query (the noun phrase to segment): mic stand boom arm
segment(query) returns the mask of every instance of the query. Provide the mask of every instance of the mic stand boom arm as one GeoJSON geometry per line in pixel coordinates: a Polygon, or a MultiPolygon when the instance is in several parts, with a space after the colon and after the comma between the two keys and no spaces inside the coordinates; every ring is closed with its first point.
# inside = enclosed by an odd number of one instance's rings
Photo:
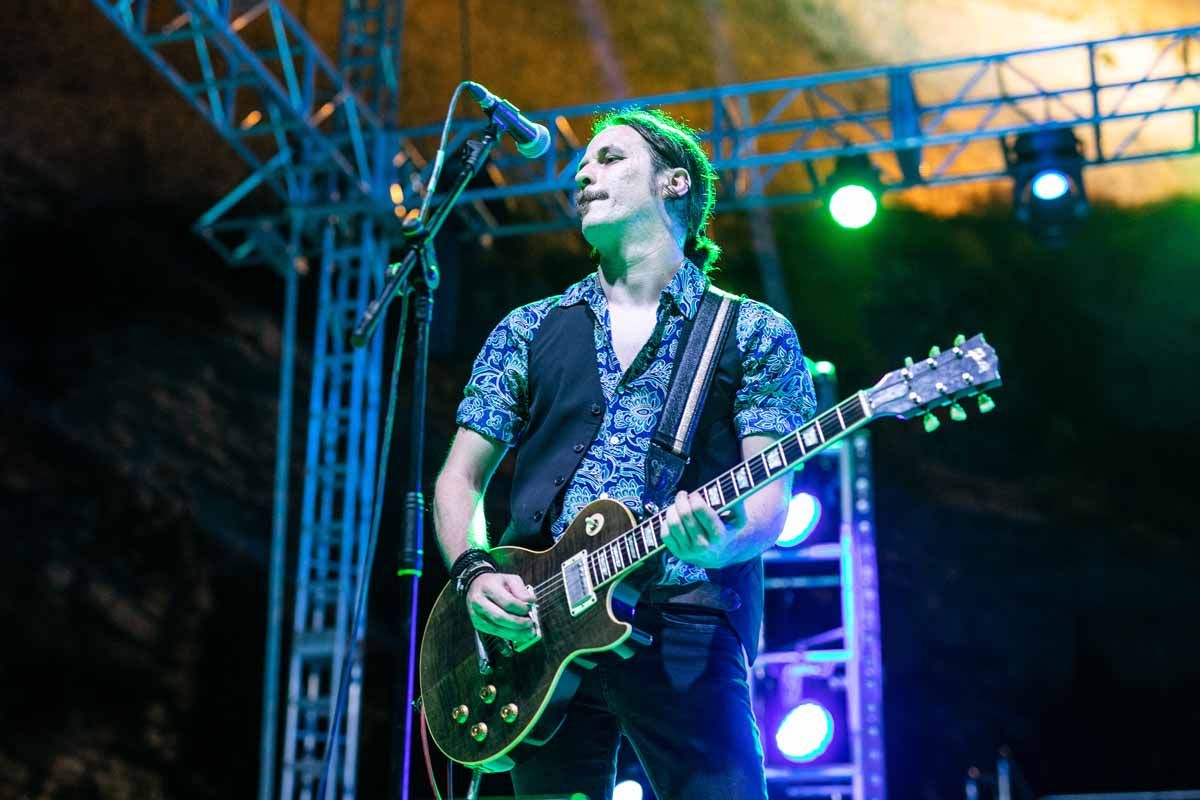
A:
{"type": "MultiPolygon", "coordinates": [[[[425,254],[425,249],[441,229],[458,198],[470,182],[477,176],[490,153],[506,129],[503,124],[494,120],[485,131],[481,141],[471,140],[465,143],[463,163],[449,192],[441,203],[431,214],[428,222],[418,220],[413,224],[405,223],[407,241],[400,260],[388,265],[389,276],[380,295],[369,303],[351,335],[351,343],[360,349],[367,343],[391,302],[407,286],[414,269],[425,254]]],[[[422,277],[435,289],[437,284],[436,267],[432,276],[425,273],[422,277]]]]}

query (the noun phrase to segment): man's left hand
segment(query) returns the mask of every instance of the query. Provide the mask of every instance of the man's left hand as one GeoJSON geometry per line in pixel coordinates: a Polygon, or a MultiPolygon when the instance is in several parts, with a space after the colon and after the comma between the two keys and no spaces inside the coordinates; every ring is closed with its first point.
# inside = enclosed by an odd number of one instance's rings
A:
{"type": "Polygon", "coordinates": [[[748,523],[742,504],[736,505],[719,515],[711,506],[702,494],[679,491],[672,505],[667,508],[665,516],[667,526],[662,539],[668,550],[682,561],[704,568],[721,568],[731,563],[732,544],[748,523]]]}

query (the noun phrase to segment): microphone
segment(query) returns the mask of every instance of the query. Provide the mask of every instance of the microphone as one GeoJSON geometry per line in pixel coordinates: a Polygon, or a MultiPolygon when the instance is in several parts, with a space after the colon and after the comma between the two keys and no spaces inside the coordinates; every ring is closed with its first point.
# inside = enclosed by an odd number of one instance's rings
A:
{"type": "Polygon", "coordinates": [[[482,85],[468,81],[464,86],[489,116],[503,125],[513,139],[520,154],[528,158],[538,158],[546,152],[550,145],[550,135],[548,129],[543,125],[535,123],[524,116],[516,106],[492,93],[482,85]]]}

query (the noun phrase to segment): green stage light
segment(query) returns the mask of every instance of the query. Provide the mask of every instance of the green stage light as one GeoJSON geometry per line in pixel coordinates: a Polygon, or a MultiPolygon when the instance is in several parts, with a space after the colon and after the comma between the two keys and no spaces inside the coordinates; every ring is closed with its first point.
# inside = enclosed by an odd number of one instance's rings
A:
{"type": "Polygon", "coordinates": [[[878,201],[873,193],[863,185],[849,184],[837,188],[829,199],[829,212],[836,223],[844,228],[851,229],[858,229],[867,225],[875,218],[878,208],[878,201]]]}
{"type": "Polygon", "coordinates": [[[855,230],[865,227],[876,217],[879,209],[879,199],[884,187],[880,179],[880,173],[865,153],[848,156],[840,156],[835,160],[834,169],[823,182],[823,193],[827,209],[832,219],[843,228],[855,230]]]}

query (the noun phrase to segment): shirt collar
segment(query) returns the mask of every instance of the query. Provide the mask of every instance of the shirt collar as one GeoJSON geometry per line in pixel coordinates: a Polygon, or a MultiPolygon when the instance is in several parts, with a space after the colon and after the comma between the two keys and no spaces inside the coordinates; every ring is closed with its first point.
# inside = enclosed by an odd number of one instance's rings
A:
{"type": "MultiPolygon", "coordinates": [[[[709,281],[702,271],[691,260],[685,259],[665,287],[660,298],[660,302],[671,302],[679,312],[689,319],[693,317],[709,281]]],[[[559,306],[568,306],[580,303],[587,303],[599,317],[599,311],[606,307],[607,303],[597,273],[594,272],[566,289],[559,302],[559,306]]]]}

